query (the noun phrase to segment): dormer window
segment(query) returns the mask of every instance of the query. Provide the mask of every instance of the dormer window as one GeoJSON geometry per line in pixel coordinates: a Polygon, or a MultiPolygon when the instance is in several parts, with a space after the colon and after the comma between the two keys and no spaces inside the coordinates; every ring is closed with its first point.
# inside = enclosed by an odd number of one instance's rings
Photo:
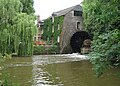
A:
{"type": "Polygon", "coordinates": [[[82,16],[82,11],[74,11],[74,16],[82,16]]]}

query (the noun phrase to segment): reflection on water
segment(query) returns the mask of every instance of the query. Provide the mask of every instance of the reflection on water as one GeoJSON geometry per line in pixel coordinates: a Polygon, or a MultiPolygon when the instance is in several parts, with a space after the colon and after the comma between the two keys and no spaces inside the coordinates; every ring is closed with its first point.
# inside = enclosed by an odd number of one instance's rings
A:
{"type": "Polygon", "coordinates": [[[116,76],[115,75],[116,71],[120,71],[115,69],[110,69],[106,71],[106,73],[99,78],[96,78],[93,71],[92,70],[92,66],[89,61],[83,59],[85,59],[85,57],[83,55],[84,58],[79,58],[75,55],[71,54],[72,55],[68,54],[64,55],[38,55],[31,57],[33,58],[28,57],[24,58],[23,57],[19,58],[13,58],[7,63],[8,68],[7,70],[10,74],[11,79],[16,83],[20,83],[20,86],[119,86],[120,84],[120,78],[116,76]]]}

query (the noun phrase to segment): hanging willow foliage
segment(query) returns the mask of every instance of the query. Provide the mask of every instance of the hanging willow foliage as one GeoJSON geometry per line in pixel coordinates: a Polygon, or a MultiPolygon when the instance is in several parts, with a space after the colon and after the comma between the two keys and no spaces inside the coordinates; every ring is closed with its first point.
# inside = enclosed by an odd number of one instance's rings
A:
{"type": "Polygon", "coordinates": [[[14,39],[15,44],[18,44],[15,46],[16,52],[21,56],[31,56],[33,53],[33,37],[35,33],[36,27],[34,23],[35,17],[31,15],[27,15],[26,13],[20,13],[22,14],[18,14],[14,19],[15,22],[14,26],[16,29],[17,34],[16,32],[15,35],[15,41],[14,39]]]}
{"type": "Polygon", "coordinates": [[[12,34],[12,21],[13,23],[12,19],[16,16],[16,13],[20,11],[20,6],[21,4],[19,0],[0,0],[0,53],[5,54],[3,53],[8,53],[8,54],[12,53],[13,48],[12,43],[12,38],[11,40],[12,34]]]}
{"type": "Polygon", "coordinates": [[[35,23],[34,25],[35,18],[32,14],[30,15],[29,15],[25,13],[21,13],[22,9],[21,8],[23,7],[21,2],[19,1],[21,0],[0,0],[0,52],[2,55],[6,53],[10,54],[12,53],[16,53],[20,55],[21,56],[31,56],[33,52],[33,38],[36,28],[35,23]]]}

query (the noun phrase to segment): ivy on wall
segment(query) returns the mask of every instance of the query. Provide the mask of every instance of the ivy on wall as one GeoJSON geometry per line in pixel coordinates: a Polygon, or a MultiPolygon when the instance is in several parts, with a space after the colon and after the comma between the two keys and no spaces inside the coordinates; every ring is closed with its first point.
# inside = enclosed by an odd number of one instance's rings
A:
{"type": "Polygon", "coordinates": [[[43,27],[44,30],[43,35],[43,39],[47,41],[47,39],[52,33],[52,23],[51,19],[48,19],[44,20],[44,29],[43,27]],[[48,30],[49,27],[49,32],[48,30]]]}
{"type": "Polygon", "coordinates": [[[19,14],[14,18],[15,22],[14,26],[17,30],[16,29],[17,33],[15,34],[17,34],[15,38],[17,39],[13,40],[18,42],[15,43],[17,48],[16,47],[16,52],[17,52],[19,56],[29,56],[33,55],[33,37],[36,31],[35,27],[36,29],[36,27],[34,23],[35,17],[30,15],[27,15],[26,13],[23,13],[19,14]]]}
{"type": "Polygon", "coordinates": [[[62,26],[64,17],[62,16],[58,16],[60,17],[54,17],[54,22],[52,22],[52,18],[51,18],[44,20],[44,28],[43,39],[50,43],[52,42],[52,36],[54,39],[54,44],[58,43],[57,42],[57,37],[61,35],[60,34],[62,30],[62,26]],[[52,28],[54,27],[54,32],[52,32],[52,28]],[[58,23],[59,25],[59,30],[58,27],[58,23]]]}

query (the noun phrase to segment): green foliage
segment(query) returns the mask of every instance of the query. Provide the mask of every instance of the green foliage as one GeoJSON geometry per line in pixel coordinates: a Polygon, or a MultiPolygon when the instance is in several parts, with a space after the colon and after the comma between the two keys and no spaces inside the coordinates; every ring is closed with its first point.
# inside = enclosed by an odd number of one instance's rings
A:
{"type": "Polygon", "coordinates": [[[2,60],[6,61],[4,60],[11,59],[11,55],[10,55],[6,53],[3,55],[0,53],[0,62],[2,60]]]}
{"type": "Polygon", "coordinates": [[[112,66],[117,67],[119,67],[120,65],[120,4],[119,6],[120,0],[84,0],[83,4],[84,18],[85,29],[93,36],[92,47],[94,53],[92,59],[93,64],[95,64],[95,69],[100,72],[102,72],[99,74],[102,74],[103,70],[112,66]],[[98,58],[95,58],[96,57],[98,58]]]}
{"type": "Polygon", "coordinates": [[[59,46],[55,45],[54,45],[48,49],[48,53],[52,54],[56,54],[59,53],[59,46]]]}
{"type": "Polygon", "coordinates": [[[62,26],[64,17],[62,16],[58,16],[60,17],[54,17],[54,23],[53,23],[51,18],[45,20],[44,23],[44,28],[43,39],[47,41],[51,42],[53,36],[54,38],[54,43],[57,43],[57,37],[60,36],[62,30],[62,26]],[[52,28],[54,27],[54,32],[52,32],[52,28]],[[58,29],[58,28],[58,23],[60,27],[60,29],[58,29]],[[49,29],[49,30],[48,31],[48,29],[49,29]]]}
{"type": "Polygon", "coordinates": [[[16,84],[11,81],[8,76],[8,75],[9,74],[5,75],[3,80],[0,82],[0,86],[19,86],[19,84],[16,84]]]}
{"type": "Polygon", "coordinates": [[[86,0],[84,2],[83,10],[84,8],[84,21],[86,29],[90,32],[92,33],[90,34],[98,35],[104,32],[107,32],[108,30],[112,30],[116,28],[119,29],[120,29],[119,25],[120,21],[120,15],[119,17],[120,12],[120,8],[118,3],[120,3],[120,1],[118,0],[91,0],[92,1],[88,3],[86,2],[90,0],[86,0]]]}
{"type": "Polygon", "coordinates": [[[52,32],[52,20],[51,19],[48,19],[44,20],[44,28],[43,39],[47,41],[49,41],[47,38],[49,37],[51,40],[52,32]],[[49,30],[48,31],[48,29],[49,29],[49,30]]]}
{"type": "Polygon", "coordinates": [[[32,53],[37,54],[42,54],[43,53],[44,55],[45,51],[45,47],[43,46],[34,46],[34,52],[32,53]]]}
{"type": "Polygon", "coordinates": [[[16,44],[16,48],[15,48],[19,55],[22,56],[31,56],[33,53],[33,37],[35,33],[36,27],[34,23],[35,17],[32,15],[28,15],[24,13],[20,13],[22,14],[18,14],[14,19],[15,22],[13,23],[15,23],[14,26],[17,30],[14,32],[17,32],[14,38],[15,44],[16,44]]]}
{"type": "Polygon", "coordinates": [[[12,36],[12,32],[13,26],[12,28],[13,23],[13,19],[16,15],[17,11],[18,13],[20,9],[20,4],[21,4],[19,0],[0,0],[0,9],[1,7],[0,12],[0,16],[1,14],[0,19],[0,53],[4,54],[5,53],[12,53],[13,49],[12,41],[12,37],[10,36],[12,36]]]}
{"type": "Polygon", "coordinates": [[[52,45],[48,45],[44,46],[42,45],[38,45],[40,46],[35,46],[34,49],[34,54],[54,54],[59,53],[59,47],[57,45],[53,45],[52,47],[52,45]]]}
{"type": "Polygon", "coordinates": [[[13,53],[19,53],[19,55],[24,56],[31,56],[33,51],[33,38],[35,31],[36,28],[34,23],[35,19],[35,18],[31,13],[30,15],[26,14],[28,12],[24,13],[21,13],[22,7],[21,9],[22,3],[19,1],[21,0],[0,0],[0,9],[1,7],[0,12],[0,52],[3,56],[6,53],[10,54],[13,53]],[[22,43],[22,47],[20,49],[20,43],[22,43]]]}
{"type": "Polygon", "coordinates": [[[61,16],[59,17],[55,17],[54,20],[54,25],[53,23],[54,27],[54,31],[53,35],[54,39],[54,44],[58,43],[57,42],[57,37],[60,36],[62,30],[63,18],[65,17],[61,16]],[[60,27],[59,31],[58,29],[58,23],[60,27]]]}
{"type": "Polygon", "coordinates": [[[120,57],[120,50],[119,52],[120,46],[120,31],[116,29],[114,30],[107,32],[109,33],[104,33],[98,36],[98,39],[94,40],[93,39],[93,43],[94,45],[92,47],[94,52],[95,50],[98,54],[99,53],[106,55],[104,56],[108,58],[112,57],[110,58],[117,56],[115,55],[119,55],[116,57],[120,57]]]}
{"type": "MultiPolygon", "coordinates": [[[[0,69],[6,68],[4,66],[4,61],[7,59],[11,58],[11,54],[13,53],[17,53],[21,56],[31,56],[33,53],[33,38],[35,31],[36,28],[34,23],[35,19],[35,17],[30,13],[33,13],[32,8],[32,0],[31,1],[29,5],[29,2],[29,0],[25,8],[27,7],[29,8],[26,11],[25,9],[23,14],[21,11],[24,9],[24,6],[26,2],[24,4],[19,1],[21,0],[0,0],[0,69]],[[22,47],[20,47],[20,44],[22,44],[22,47]],[[23,9],[22,8],[23,5],[23,9]],[[27,13],[29,14],[26,14],[27,13]]],[[[1,81],[0,80],[0,85],[3,86],[19,86],[14,84],[8,79],[10,77],[2,76],[6,78],[1,81]]],[[[23,0],[25,1],[27,0],[23,0]]]]}
{"type": "Polygon", "coordinates": [[[107,70],[107,66],[109,63],[105,57],[104,59],[104,55],[99,53],[93,52],[88,55],[90,58],[91,63],[94,65],[93,69],[95,72],[97,77],[100,77],[103,73],[106,68],[107,70]]]}
{"type": "MultiPolygon", "coordinates": [[[[3,73],[0,72],[0,82],[0,86],[20,86],[18,84],[12,83],[12,80],[11,82],[9,75],[5,72],[1,72],[3,73]]],[[[6,53],[3,55],[0,53],[0,71],[2,70],[3,71],[5,71],[6,67],[5,62],[6,60],[11,59],[11,55],[6,54],[6,53]]]]}
{"type": "Polygon", "coordinates": [[[33,7],[33,2],[34,4],[33,0],[20,0],[22,4],[22,9],[23,7],[22,12],[25,13],[30,14],[35,12],[34,8],[33,7]]]}

